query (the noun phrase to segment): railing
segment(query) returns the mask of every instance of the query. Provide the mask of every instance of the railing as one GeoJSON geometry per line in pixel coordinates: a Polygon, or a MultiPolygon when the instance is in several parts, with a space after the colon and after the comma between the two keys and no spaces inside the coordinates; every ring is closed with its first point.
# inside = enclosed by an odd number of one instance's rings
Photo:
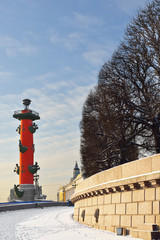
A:
{"type": "Polygon", "coordinates": [[[33,110],[30,110],[32,113],[33,114],[37,116],[39,116],[39,113],[33,110]]]}
{"type": "Polygon", "coordinates": [[[18,111],[14,111],[14,115],[19,114],[21,114],[21,110],[16,110],[18,111]]]}
{"type": "MultiPolygon", "coordinates": [[[[39,113],[33,110],[28,109],[30,110],[27,111],[39,117],[39,113]]],[[[21,112],[24,110],[16,110],[15,112],[14,110],[14,115],[20,114],[24,114],[21,112]]]]}

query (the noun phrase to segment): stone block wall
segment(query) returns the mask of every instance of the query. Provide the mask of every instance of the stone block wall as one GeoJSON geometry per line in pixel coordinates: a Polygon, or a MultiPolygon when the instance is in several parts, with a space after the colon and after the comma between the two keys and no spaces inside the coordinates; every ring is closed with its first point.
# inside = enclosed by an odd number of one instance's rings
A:
{"type": "Polygon", "coordinates": [[[156,225],[160,226],[160,154],[151,157],[145,158],[129,163],[104,171],[93,176],[83,181],[77,188],[71,199],[75,203],[74,214],[74,219],[89,226],[109,231],[116,232],[118,226],[125,229],[128,234],[138,238],[143,231],[147,233],[150,236],[142,239],[152,239],[151,235],[152,231],[144,230],[147,225],[156,225]],[[140,232],[138,236],[138,231],[140,232]]]}

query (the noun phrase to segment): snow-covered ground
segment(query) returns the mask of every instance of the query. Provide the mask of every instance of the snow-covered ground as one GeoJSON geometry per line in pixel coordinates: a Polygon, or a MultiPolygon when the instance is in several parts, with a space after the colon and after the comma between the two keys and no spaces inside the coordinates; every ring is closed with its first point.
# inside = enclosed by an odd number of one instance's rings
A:
{"type": "Polygon", "coordinates": [[[82,224],[75,222],[72,217],[73,213],[73,207],[50,207],[42,209],[40,208],[33,209],[12,211],[6,212],[0,212],[0,240],[89,240],[133,240],[137,239],[129,236],[123,237],[125,236],[117,236],[116,234],[109,232],[90,228],[82,224]]]}

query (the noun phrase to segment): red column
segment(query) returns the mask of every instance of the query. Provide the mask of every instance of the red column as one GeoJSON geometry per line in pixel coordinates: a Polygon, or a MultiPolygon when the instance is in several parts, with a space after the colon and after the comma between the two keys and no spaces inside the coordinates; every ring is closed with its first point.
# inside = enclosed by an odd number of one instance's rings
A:
{"type": "MultiPolygon", "coordinates": [[[[20,154],[20,167],[19,180],[19,184],[33,184],[33,174],[30,173],[28,169],[29,164],[30,165],[33,165],[34,161],[34,150],[33,137],[33,133],[30,132],[28,127],[32,126],[32,123],[33,121],[29,119],[21,119],[21,126],[20,137],[21,143],[22,145],[27,147],[28,148],[26,152],[22,153],[21,151],[20,154]]],[[[21,112],[24,113],[29,111],[25,110],[21,112]]]]}

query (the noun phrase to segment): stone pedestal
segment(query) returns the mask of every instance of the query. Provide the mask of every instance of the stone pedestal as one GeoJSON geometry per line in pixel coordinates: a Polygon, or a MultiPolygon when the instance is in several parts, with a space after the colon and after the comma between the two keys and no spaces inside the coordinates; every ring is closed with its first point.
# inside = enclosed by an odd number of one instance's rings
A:
{"type": "Polygon", "coordinates": [[[33,184],[21,184],[19,187],[20,191],[23,190],[21,191],[25,191],[24,192],[23,196],[19,198],[16,196],[14,188],[12,189],[10,189],[10,195],[8,199],[10,201],[18,200],[21,201],[34,201],[35,193],[35,188],[33,184]]]}

